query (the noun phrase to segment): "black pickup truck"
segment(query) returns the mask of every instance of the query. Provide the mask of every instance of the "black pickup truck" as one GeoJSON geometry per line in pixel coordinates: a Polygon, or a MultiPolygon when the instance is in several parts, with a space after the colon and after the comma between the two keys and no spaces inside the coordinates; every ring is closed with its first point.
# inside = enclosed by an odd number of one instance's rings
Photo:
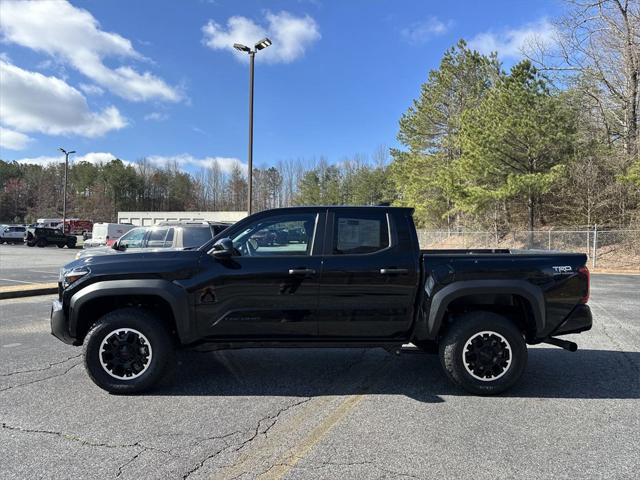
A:
{"type": "Polygon", "coordinates": [[[208,343],[217,348],[275,347],[381,347],[397,353],[404,344],[412,343],[419,349],[438,354],[450,380],[474,394],[493,394],[506,390],[519,379],[527,363],[527,344],[549,343],[574,351],[577,345],[554,337],[589,330],[592,324],[589,299],[589,276],[585,255],[559,252],[492,250],[420,250],[410,208],[376,207],[299,207],[264,211],[245,218],[197,250],[129,253],[81,258],[60,269],[59,298],[54,301],[51,313],[51,333],[64,342],[84,347],[85,370],[96,384],[111,393],[135,393],[155,385],[172,366],[174,348],[208,343]],[[271,243],[262,241],[265,231],[273,232],[271,243]]]}

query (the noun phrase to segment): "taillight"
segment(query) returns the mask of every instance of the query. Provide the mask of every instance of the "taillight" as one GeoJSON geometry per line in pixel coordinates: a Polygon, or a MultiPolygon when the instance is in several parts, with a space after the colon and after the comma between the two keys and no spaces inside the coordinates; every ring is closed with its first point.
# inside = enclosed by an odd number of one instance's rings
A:
{"type": "Polygon", "coordinates": [[[590,274],[589,270],[587,266],[583,266],[578,269],[578,271],[581,275],[586,281],[586,290],[585,294],[581,297],[580,302],[581,303],[586,304],[588,301],[590,297],[590,274]]]}

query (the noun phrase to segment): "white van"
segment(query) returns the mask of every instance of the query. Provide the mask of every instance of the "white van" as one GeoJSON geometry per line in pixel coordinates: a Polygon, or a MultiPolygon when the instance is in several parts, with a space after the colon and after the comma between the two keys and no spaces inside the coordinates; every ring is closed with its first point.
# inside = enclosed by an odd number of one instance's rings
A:
{"type": "Polygon", "coordinates": [[[84,242],[84,248],[88,248],[100,246],[110,246],[125,233],[132,229],[135,226],[131,224],[124,224],[100,222],[100,223],[93,223],[92,237],[84,242]]]}

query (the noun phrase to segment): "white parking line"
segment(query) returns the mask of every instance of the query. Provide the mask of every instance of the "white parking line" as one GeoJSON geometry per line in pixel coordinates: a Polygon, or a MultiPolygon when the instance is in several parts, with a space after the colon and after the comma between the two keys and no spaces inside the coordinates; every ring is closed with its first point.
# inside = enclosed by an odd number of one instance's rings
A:
{"type": "Polygon", "coordinates": [[[13,344],[8,344],[1,346],[5,348],[9,348],[16,347],[22,345],[21,343],[11,343],[13,344]]]}

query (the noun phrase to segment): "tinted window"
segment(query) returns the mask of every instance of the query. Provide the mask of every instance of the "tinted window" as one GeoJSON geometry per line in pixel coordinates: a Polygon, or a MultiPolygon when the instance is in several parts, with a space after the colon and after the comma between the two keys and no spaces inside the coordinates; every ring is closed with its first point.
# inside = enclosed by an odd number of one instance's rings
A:
{"type": "Polygon", "coordinates": [[[188,248],[186,247],[192,248],[199,247],[209,241],[213,236],[210,227],[206,226],[207,227],[183,227],[183,247],[188,248]]]}
{"type": "Polygon", "coordinates": [[[261,256],[310,255],[312,246],[316,218],[316,214],[299,214],[285,217],[274,217],[261,220],[255,222],[233,236],[232,239],[234,246],[242,256],[261,256]]]}
{"type": "Polygon", "coordinates": [[[147,248],[161,248],[165,246],[165,239],[168,232],[168,228],[151,228],[147,241],[147,248]]]}
{"type": "Polygon", "coordinates": [[[384,213],[377,214],[355,215],[336,213],[335,218],[334,231],[333,254],[363,254],[375,252],[383,249],[389,246],[389,235],[387,218],[384,213]]]}
{"type": "Polygon", "coordinates": [[[220,233],[228,228],[226,225],[213,225],[214,236],[220,233]]]}

